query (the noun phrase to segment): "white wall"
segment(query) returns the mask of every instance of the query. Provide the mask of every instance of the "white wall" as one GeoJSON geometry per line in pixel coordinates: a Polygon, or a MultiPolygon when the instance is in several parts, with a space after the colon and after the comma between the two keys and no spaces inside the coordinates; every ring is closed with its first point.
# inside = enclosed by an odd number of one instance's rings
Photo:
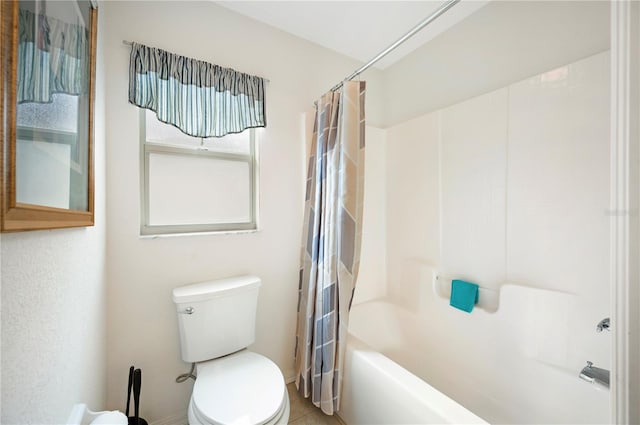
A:
{"type": "MultiPolygon", "coordinates": [[[[97,61],[95,119],[95,226],[75,229],[25,232],[2,235],[1,257],[2,285],[2,401],[2,424],[42,423],[47,424],[65,423],[73,405],[80,402],[87,403],[91,409],[101,409],[106,403],[106,267],[105,162],[105,58],[99,54],[97,61]]],[[[105,31],[103,16],[99,12],[98,37],[98,52],[103,51],[105,31]]]]}
{"type": "Polygon", "coordinates": [[[384,127],[401,123],[424,114],[503,87],[511,83],[602,51],[609,48],[609,1],[491,1],[489,4],[385,70],[383,77],[385,102],[384,127]]]}
{"type": "MultiPolygon", "coordinates": [[[[360,65],[337,54],[236,14],[209,2],[132,2],[107,2],[102,9],[108,30],[105,52],[108,80],[107,112],[108,200],[108,279],[109,283],[108,346],[108,407],[124,409],[128,366],[133,365],[143,368],[142,416],[149,421],[183,415],[193,383],[176,384],[173,379],[190,367],[180,359],[177,325],[171,290],[183,284],[245,273],[254,273],[263,279],[258,308],[257,340],[252,348],[274,360],[282,369],[287,380],[293,378],[293,361],[305,173],[304,146],[300,117],[319,96],[360,65]],[[139,189],[139,109],[127,103],[129,49],[122,44],[122,40],[136,41],[187,56],[197,58],[267,78],[267,129],[260,134],[260,229],[257,233],[171,237],[152,239],[139,237],[140,196],[139,189]]],[[[375,122],[377,102],[370,102],[376,95],[375,71],[368,76],[367,105],[369,120],[375,122]]]]}
{"type": "Polygon", "coordinates": [[[608,394],[577,379],[577,375],[588,359],[603,368],[610,368],[610,334],[594,332],[597,321],[609,315],[609,240],[607,211],[609,200],[609,54],[604,52],[387,129],[387,233],[388,289],[390,297],[425,320],[416,326],[432,330],[425,342],[425,360],[417,371],[429,382],[490,422],[574,423],[607,423],[609,415],[608,394]],[[485,310],[476,308],[470,316],[453,308],[432,290],[431,270],[453,277],[467,279],[498,293],[498,303],[485,310]]]}

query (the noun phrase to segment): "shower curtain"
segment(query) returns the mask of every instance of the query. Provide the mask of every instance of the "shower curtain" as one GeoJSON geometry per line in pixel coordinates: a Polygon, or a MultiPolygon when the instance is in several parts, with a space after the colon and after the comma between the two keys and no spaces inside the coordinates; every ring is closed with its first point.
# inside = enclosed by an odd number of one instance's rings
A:
{"type": "Polygon", "coordinates": [[[325,413],[331,415],[339,409],[349,312],[360,261],[364,180],[364,112],[365,82],[348,82],[344,83],[341,92],[328,92],[316,104],[316,115],[307,178],[300,277],[296,342],[296,387],[325,413]]]}

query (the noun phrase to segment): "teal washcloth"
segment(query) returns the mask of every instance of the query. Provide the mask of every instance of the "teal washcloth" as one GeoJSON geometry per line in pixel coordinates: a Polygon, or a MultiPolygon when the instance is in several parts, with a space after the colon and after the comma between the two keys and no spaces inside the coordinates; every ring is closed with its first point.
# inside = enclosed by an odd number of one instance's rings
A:
{"type": "Polygon", "coordinates": [[[478,301],[479,286],[476,284],[460,280],[452,280],[450,303],[451,306],[466,312],[471,313],[474,306],[478,301]]]}

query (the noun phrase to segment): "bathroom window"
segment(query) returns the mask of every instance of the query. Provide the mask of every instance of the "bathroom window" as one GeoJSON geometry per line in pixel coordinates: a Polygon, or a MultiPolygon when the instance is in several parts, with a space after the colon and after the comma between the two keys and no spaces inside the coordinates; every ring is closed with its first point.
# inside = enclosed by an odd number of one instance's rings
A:
{"type": "Polygon", "coordinates": [[[256,130],[252,129],[218,138],[199,138],[186,135],[173,126],[159,121],[154,112],[141,109],[141,168],[142,172],[141,181],[142,206],[141,211],[141,235],[179,234],[217,232],[250,231],[257,229],[257,163],[256,130]]]}

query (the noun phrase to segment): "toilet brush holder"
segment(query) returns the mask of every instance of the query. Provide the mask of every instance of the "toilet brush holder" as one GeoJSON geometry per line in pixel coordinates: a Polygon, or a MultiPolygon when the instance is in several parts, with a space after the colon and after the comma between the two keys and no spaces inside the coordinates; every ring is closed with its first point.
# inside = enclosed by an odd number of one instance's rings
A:
{"type": "Polygon", "coordinates": [[[131,366],[129,374],[129,383],[128,390],[127,407],[126,411],[128,418],[128,425],[148,425],[147,421],[139,416],[140,396],[142,381],[142,374],[141,369],[135,369],[131,366]],[[129,412],[129,401],[132,387],[133,387],[134,403],[134,416],[128,416],[129,412]]]}
{"type": "Polygon", "coordinates": [[[148,425],[148,423],[145,419],[141,418],[132,417],[128,417],[128,425],[148,425]]]}

